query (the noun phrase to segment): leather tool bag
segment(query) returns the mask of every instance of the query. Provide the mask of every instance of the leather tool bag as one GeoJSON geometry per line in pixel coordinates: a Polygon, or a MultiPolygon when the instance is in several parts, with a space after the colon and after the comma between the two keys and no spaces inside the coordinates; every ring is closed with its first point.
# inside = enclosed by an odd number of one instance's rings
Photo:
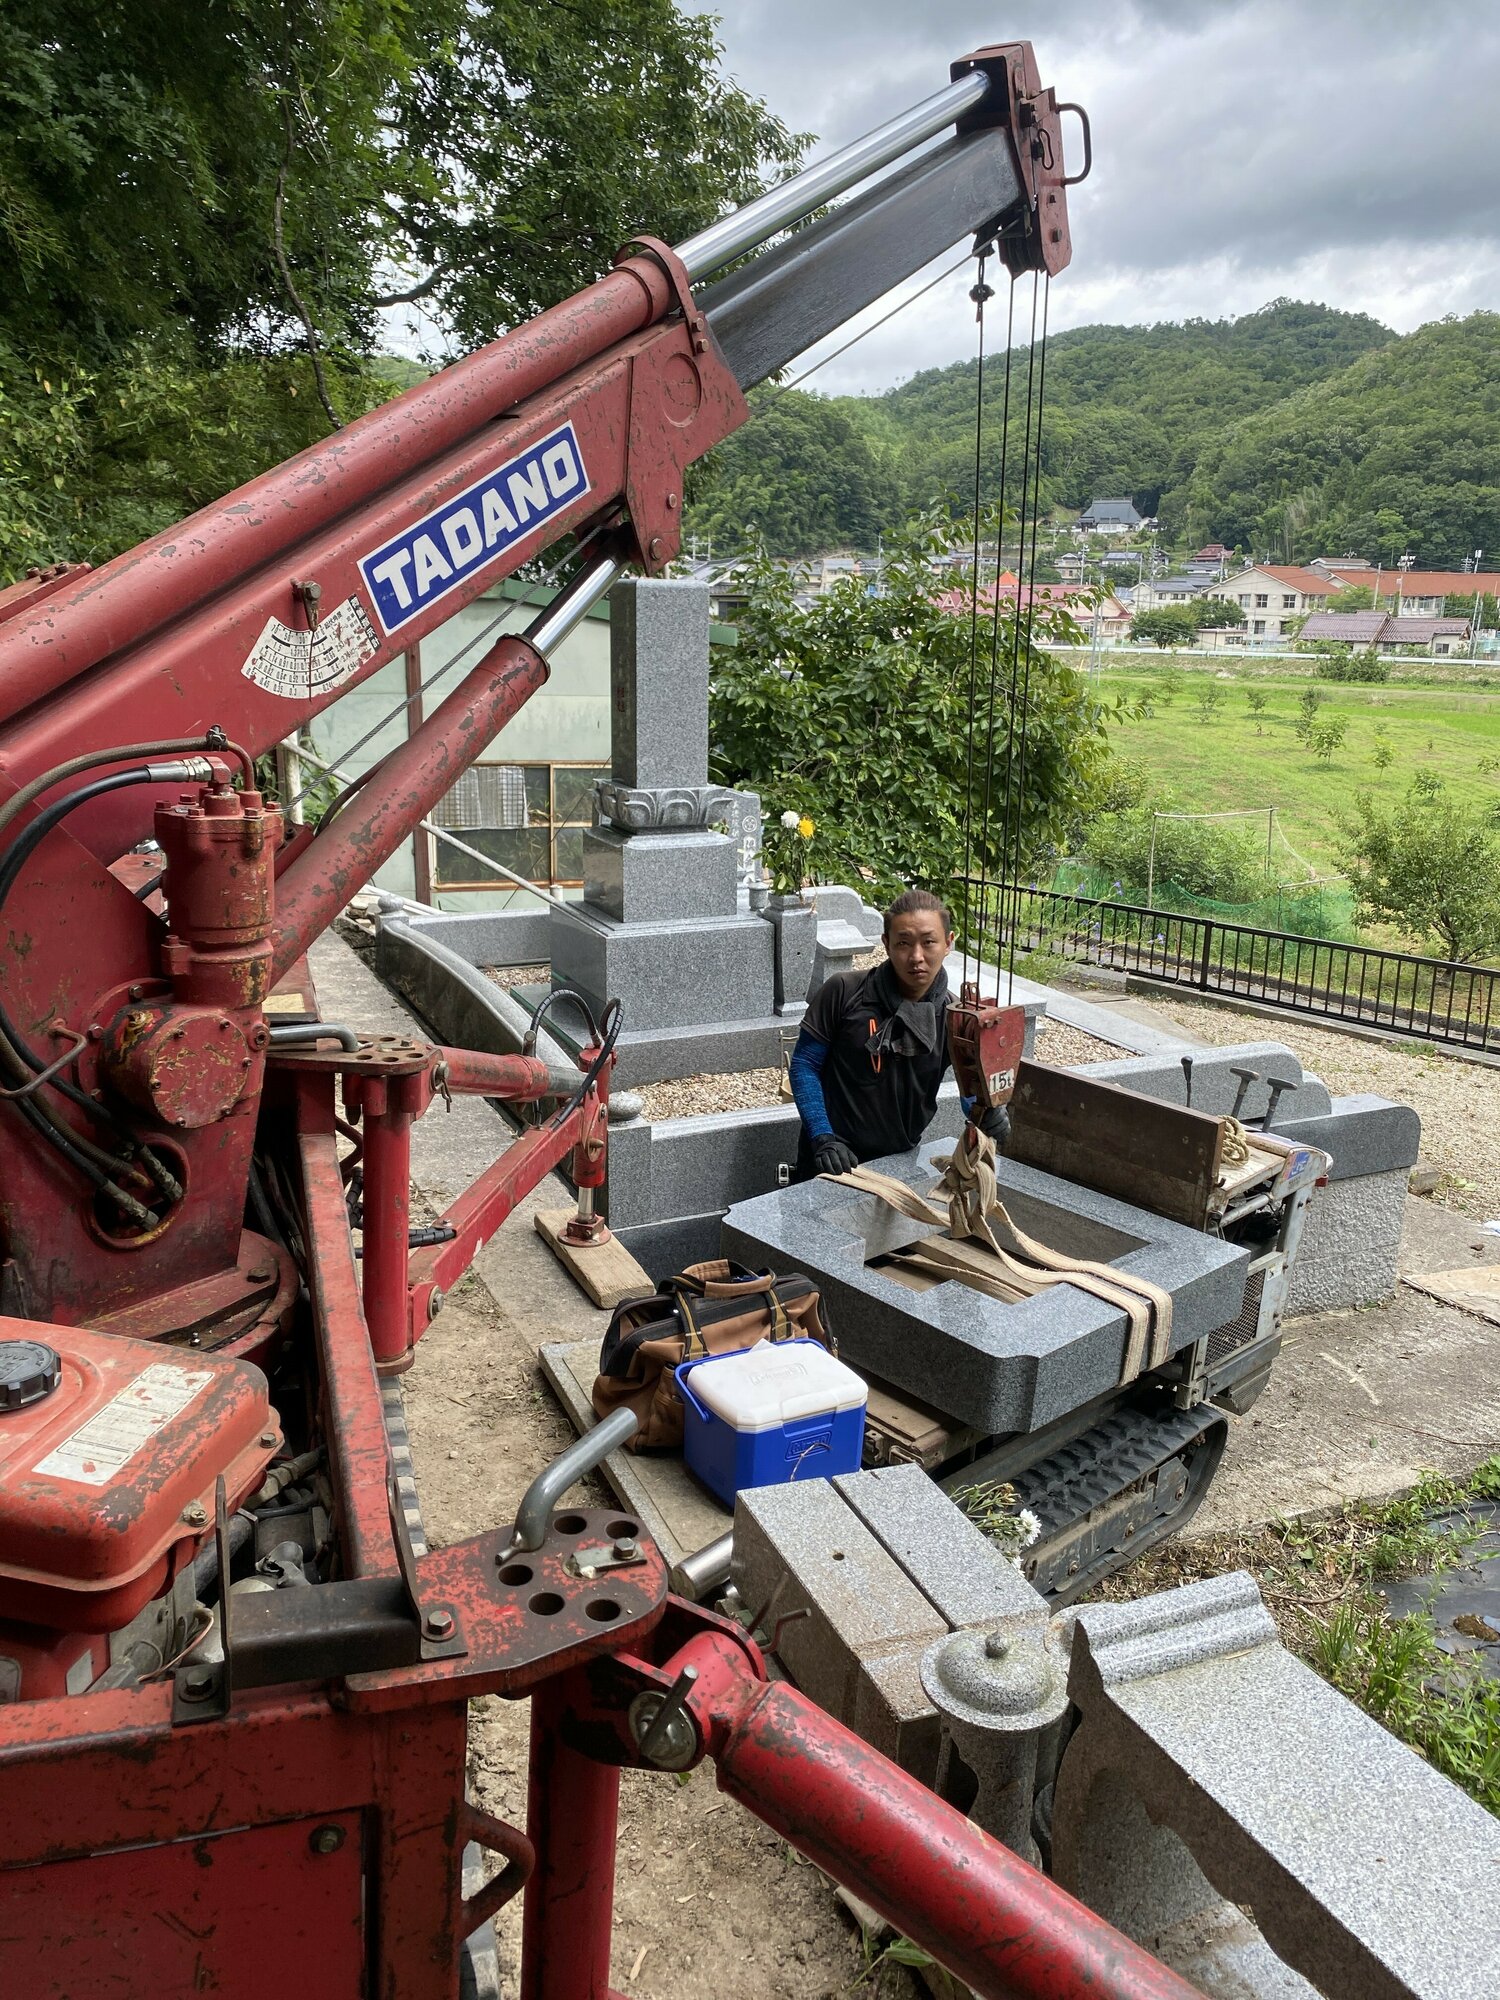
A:
{"type": "Polygon", "coordinates": [[[755,1273],[727,1259],[699,1263],[666,1280],[661,1291],[650,1298],[628,1301],[616,1309],[603,1340],[599,1373],[592,1391],[593,1408],[601,1420],[624,1404],[636,1410],[640,1425],[628,1449],[681,1449],[685,1417],[673,1369],[683,1360],[743,1350],[761,1339],[811,1338],[830,1348],[832,1343],[818,1290],[804,1274],[755,1273]]]}

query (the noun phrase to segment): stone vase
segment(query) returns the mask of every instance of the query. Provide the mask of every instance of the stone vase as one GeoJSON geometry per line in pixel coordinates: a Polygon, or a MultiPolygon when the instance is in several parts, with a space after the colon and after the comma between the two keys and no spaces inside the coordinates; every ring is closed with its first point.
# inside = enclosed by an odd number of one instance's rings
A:
{"type": "Polygon", "coordinates": [[[775,930],[774,973],[774,998],[777,1011],[805,1002],[812,979],[817,942],[817,913],[797,895],[772,894],[763,913],[775,930]]]}

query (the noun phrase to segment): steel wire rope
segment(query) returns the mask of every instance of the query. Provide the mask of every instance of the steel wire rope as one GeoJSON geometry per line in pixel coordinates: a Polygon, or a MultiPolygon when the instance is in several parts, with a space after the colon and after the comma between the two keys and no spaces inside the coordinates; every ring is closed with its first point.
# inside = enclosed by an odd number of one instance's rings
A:
{"type": "MultiPolygon", "coordinates": [[[[1020,915],[1024,805],[1029,721],[1029,687],[1033,655],[1032,633],[1034,628],[1036,552],[1041,500],[1042,442],[1050,294],[1050,273],[1045,273],[1042,282],[1042,320],[1037,384],[1035,440],[1032,479],[1033,497],[1029,569],[1031,578],[1026,615],[1020,721],[1016,833],[1009,942],[1008,975],[1013,986],[1016,936],[1020,915]]],[[[1018,615],[1021,581],[1018,577],[1018,615]]]]}
{"type": "MultiPolygon", "coordinates": [[[[975,414],[974,483],[967,723],[966,730],[963,885],[966,906],[969,900],[972,841],[972,816],[978,640],[978,612],[980,583],[985,344],[985,305],[993,293],[985,281],[985,266],[991,245],[987,242],[977,247],[978,275],[969,295],[976,305],[977,359],[975,414]]],[[[968,911],[966,907],[964,924],[968,927],[968,911]]]]}
{"type": "MultiPolygon", "coordinates": [[[[1009,698],[1003,820],[1001,834],[1001,876],[997,885],[995,947],[997,979],[1004,954],[1008,872],[1018,865],[1024,807],[1018,784],[1018,744],[1024,740],[1025,715],[1020,711],[1022,634],[1026,627],[1024,615],[1025,578],[1029,506],[1034,516],[1039,499],[1031,476],[1037,364],[1036,328],[1037,308],[1037,282],[1034,274],[1028,346],[1026,412],[1021,461],[1021,491],[1017,519],[1017,563],[1016,598],[1011,632],[1009,698]]],[[[1013,949],[1008,960],[1013,969],[1013,949]]]]}
{"type": "MultiPolygon", "coordinates": [[[[974,961],[977,970],[984,962],[984,907],[990,891],[990,861],[987,854],[990,837],[990,809],[994,800],[994,706],[1000,678],[1000,572],[1006,541],[1006,486],[1010,472],[1010,382],[1016,332],[1016,281],[1012,275],[1006,315],[1006,380],[1000,408],[1000,491],[996,500],[996,529],[994,533],[994,601],[990,610],[990,684],[986,714],[986,757],[984,761],[984,806],[980,852],[980,877],[974,961]]],[[[1014,727],[1014,707],[1009,721],[1014,727]]],[[[970,801],[969,814],[975,810],[970,801]]]]}

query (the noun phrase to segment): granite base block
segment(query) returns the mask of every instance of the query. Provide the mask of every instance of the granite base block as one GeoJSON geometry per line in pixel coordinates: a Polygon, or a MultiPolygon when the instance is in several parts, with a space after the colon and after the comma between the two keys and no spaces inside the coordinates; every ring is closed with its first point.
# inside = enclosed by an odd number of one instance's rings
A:
{"type": "Polygon", "coordinates": [[[1290,1271],[1286,1313],[1290,1317],[1381,1303],[1393,1296],[1397,1281],[1397,1263],[1408,1190],[1408,1166],[1333,1183],[1315,1193],[1308,1207],[1296,1259],[1290,1271]]]}
{"type": "Polygon", "coordinates": [[[705,831],[624,833],[612,827],[601,827],[584,832],[584,905],[622,923],[661,923],[732,916],[736,913],[736,852],[727,836],[705,831]]]}
{"type": "MultiPolygon", "coordinates": [[[[1031,1432],[1117,1386],[1128,1336],[1125,1314],[1090,1294],[1063,1284],[1022,1302],[1006,1304],[953,1282],[917,1294],[879,1269],[876,1260],[934,1230],[907,1220],[870,1196],[821,1179],[734,1205],[725,1218],[724,1252],[752,1265],[805,1270],[824,1290],[848,1360],[991,1435],[1031,1432]]],[[[1110,1262],[1162,1285],[1173,1294],[1172,1352],[1234,1319],[1242,1306],[1247,1251],[1002,1157],[997,1163],[1000,1196],[1019,1227],[1068,1254],[1110,1262]]],[[[925,1194],[938,1176],[932,1160],[942,1144],[877,1163],[925,1194]]]]}
{"type": "Polygon", "coordinates": [[[695,1264],[719,1257],[722,1215],[716,1211],[702,1216],[680,1218],[661,1224],[648,1224],[617,1229],[618,1238],[656,1283],[695,1264]]]}
{"type": "Polygon", "coordinates": [[[552,985],[580,991],[598,1015],[610,997],[620,997],[628,1030],[693,1029],[704,1023],[763,1021],[773,1014],[773,932],[759,917],[734,915],[711,920],[623,924],[584,908],[554,909],[550,913],[552,985]]]}

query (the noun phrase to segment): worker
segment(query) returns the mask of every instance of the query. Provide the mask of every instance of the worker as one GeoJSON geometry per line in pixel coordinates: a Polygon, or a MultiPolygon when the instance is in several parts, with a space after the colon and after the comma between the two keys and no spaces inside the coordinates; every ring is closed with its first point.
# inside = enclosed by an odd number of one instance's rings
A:
{"type": "MultiPolygon", "coordinates": [[[[934,1116],[940,1084],[949,1064],[945,1015],[952,998],[943,963],[954,944],[953,921],[947,906],[931,892],[912,888],[897,898],[883,915],[885,962],[865,971],[854,970],[828,979],[810,1001],[790,1063],[790,1083],[802,1123],[794,1178],[805,1181],[818,1173],[843,1173],[866,1161],[914,1148],[934,1116]]],[[[982,1115],[979,1128],[1003,1147],[1009,1129],[1006,1109],[998,1106],[982,1115]]]]}

